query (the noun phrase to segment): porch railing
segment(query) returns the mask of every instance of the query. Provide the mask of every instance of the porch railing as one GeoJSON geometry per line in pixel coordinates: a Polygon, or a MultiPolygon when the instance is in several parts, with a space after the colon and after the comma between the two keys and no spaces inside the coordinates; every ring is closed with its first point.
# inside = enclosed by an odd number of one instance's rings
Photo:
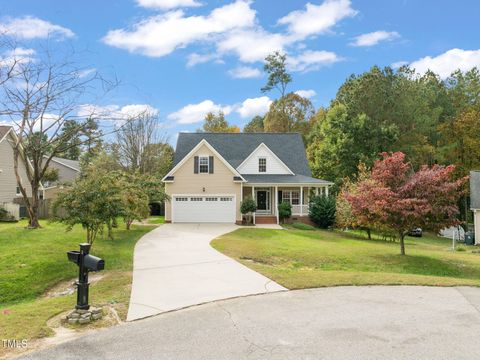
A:
{"type": "Polygon", "coordinates": [[[308,215],[309,209],[309,205],[292,205],[292,215],[301,215],[301,210],[303,210],[303,215],[308,215]]]}

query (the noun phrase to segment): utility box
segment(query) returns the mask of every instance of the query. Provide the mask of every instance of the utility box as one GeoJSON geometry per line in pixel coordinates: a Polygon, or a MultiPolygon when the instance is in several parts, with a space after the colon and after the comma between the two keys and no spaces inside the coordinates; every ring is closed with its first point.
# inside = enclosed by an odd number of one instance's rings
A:
{"type": "Polygon", "coordinates": [[[465,244],[468,245],[475,245],[475,235],[474,233],[469,231],[465,233],[465,244]]]}

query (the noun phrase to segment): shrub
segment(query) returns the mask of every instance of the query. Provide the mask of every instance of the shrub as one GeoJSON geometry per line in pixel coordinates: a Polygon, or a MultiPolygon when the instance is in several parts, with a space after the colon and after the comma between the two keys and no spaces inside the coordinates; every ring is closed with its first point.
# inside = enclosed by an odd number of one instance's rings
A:
{"type": "Polygon", "coordinates": [[[249,224],[253,222],[252,221],[250,214],[256,211],[257,207],[255,201],[250,197],[246,197],[241,203],[241,205],[240,210],[243,215],[247,215],[248,217],[247,223],[249,224]]]}
{"type": "Polygon", "coordinates": [[[15,220],[15,219],[6,209],[2,208],[0,208],[0,222],[14,222],[15,220]]]}
{"type": "Polygon", "coordinates": [[[316,196],[311,200],[309,208],[309,215],[311,219],[318,227],[323,228],[329,228],[335,223],[336,203],[334,197],[324,196],[316,196]]]}
{"type": "Polygon", "coordinates": [[[282,222],[283,223],[285,219],[289,218],[291,216],[292,212],[292,208],[290,203],[286,202],[281,202],[278,206],[278,213],[279,217],[282,222]]]}
{"type": "Polygon", "coordinates": [[[296,229],[303,230],[312,230],[316,229],[312,226],[304,223],[297,222],[290,225],[296,229]]]}

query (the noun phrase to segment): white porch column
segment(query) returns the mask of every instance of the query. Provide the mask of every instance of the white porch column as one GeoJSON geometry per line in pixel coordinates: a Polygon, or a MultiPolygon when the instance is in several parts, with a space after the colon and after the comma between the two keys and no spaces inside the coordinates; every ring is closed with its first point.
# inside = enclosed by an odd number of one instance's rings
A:
{"type": "Polygon", "coordinates": [[[475,241],[475,245],[480,245],[480,211],[477,209],[475,209],[474,212],[474,227],[475,241]]]}
{"type": "Polygon", "coordinates": [[[303,216],[303,186],[300,186],[300,216],[303,216]]]}
{"type": "MultiPolygon", "coordinates": [[[[252,184],[252,197],[256,204],[255,192],[255,188],[252,184]]],[[[256,222],[256,217],[255,219],[256,213],[255,211],[253,214],[253,224],[257,223],[256,222]]]]}
{"type": "Polygon", "coordinates": [[[325,194],[328,198],[329,194],[329,188],[327,185],[325,188],[325,194]]]}
{"type": "Polygon", "coordinates": [[[318,196],[319,194],[319,187],[315,187],[315,195],[318,196]]]}
{"type": "Polygon", "coordinates": [[[279,223],[278,206],[278,186],[275,186],[274,189],[275,195],[274,193],[275,200],[274,205],[275,203],[275,207],[276,221],[278,225],[279,223]]]}

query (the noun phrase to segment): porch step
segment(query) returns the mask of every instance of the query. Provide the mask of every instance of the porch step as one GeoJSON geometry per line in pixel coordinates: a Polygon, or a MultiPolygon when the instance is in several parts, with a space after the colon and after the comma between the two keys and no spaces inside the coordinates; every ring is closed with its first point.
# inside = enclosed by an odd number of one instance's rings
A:
{"type": "Polygon", "coordinates": [[[263,216],[257,215],[255,219],[255,223],[258,224],[276,224],[277,222],[276,216],[263,216]]]}

